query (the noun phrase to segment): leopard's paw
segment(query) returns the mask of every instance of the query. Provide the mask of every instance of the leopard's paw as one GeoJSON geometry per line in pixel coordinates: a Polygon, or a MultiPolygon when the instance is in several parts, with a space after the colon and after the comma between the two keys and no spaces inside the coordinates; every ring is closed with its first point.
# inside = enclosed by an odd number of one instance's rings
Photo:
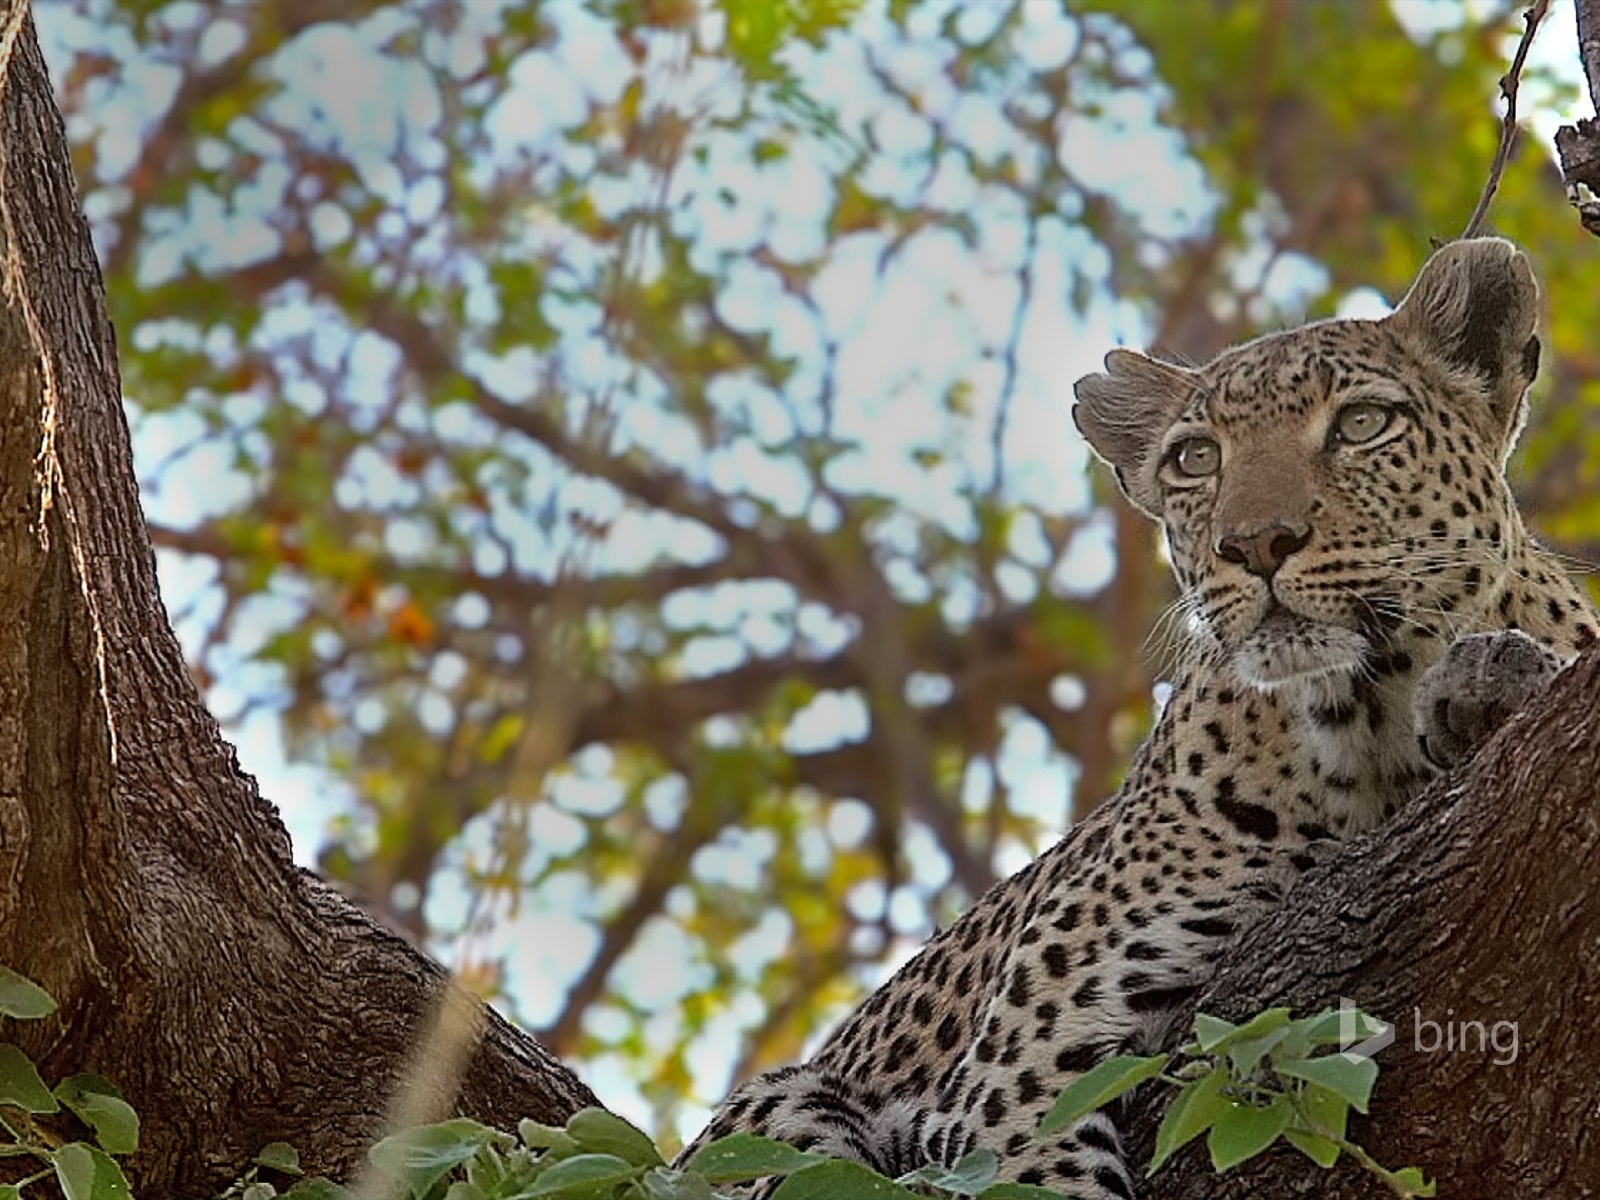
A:
{"type": "Polygon", "coordinates": [[[1521,630],[1505,630],[1464,636],[1453,642],[1442,659],[1421,675],[1413,699],[1414,726],[1425,758],[1443,770],[1465,761],[1503,722],[1546,688],[1562,666],[1554,654],[1521,630]]]}

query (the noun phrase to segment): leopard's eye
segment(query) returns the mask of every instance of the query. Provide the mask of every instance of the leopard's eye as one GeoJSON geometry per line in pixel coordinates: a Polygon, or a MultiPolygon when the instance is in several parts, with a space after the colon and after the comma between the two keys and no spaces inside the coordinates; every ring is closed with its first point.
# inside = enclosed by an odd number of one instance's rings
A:
{"type": "Polygon", "coordinates": [[[1360,444],[1372,441],[1390,425],[1395,411],[1386,405],[1370,402],[1358,402],[1344,407],[1336,414],[1332,432],[1336,442],[1344,444],[1360,444]]]}
{"type": "Polygon", "coordinates": [[[1170,459],[1179,475],[1190,478],[1201,478],[1216,474],[1220,467],[1220,447],[1214,440],[1203,437],[1193,437],[1178,443],[1171,452],[1170,459]]]}

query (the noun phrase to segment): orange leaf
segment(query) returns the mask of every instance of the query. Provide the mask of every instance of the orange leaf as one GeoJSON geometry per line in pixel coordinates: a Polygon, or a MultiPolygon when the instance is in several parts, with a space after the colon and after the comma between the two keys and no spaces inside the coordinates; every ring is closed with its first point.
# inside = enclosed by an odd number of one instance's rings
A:
{"type": "Polygon", "coordinates": [[[389,618],[389,633],[395,640],[408,645],[419,646],[426,644],[432,640],[434,632],[433,622],[414,602],[409,600],[389,618]]]}
{"type": "Polygon", "coordinates": [[[369,576],[354,581],[347,592],[343,602],[343,609],[346,616],[354,620],[360,620],[370,616],[377,589],[377,582],[369,576]]]}

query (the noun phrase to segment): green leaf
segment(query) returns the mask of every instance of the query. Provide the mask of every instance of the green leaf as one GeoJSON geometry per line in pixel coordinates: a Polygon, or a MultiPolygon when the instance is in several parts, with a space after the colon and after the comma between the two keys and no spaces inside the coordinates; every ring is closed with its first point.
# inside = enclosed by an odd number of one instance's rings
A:
{"type": "Polygon", "coordinates": [[[1223,1172],[1261,1153],[1286,1130],[1293,1117],[1293,1109],[1287,1097],[1279,1096],[1268,1107],[1260,1108],[1247,1104],[1234,1104],[1212,1126],[1207,1140],[1213,1165],[1218,1172],[1223,1172]]]}
{"type": "Polygon", "coordinates": [[[1326,1088],[1342,1097],[1362,1113],[1368,1112],[1368,1101],[1378,1074],[1377,1064],[1373,1060],[1338,1054],[1333,1054],[1309,1059],[1281,1061],[1275,1060],[1272,1067],[1280,1075],[1302,1079],[1326,1088]]]}
{"type": "Polygon", "coordinates": [[[1083,1074],[1064,1089],[1040,1123],[1039,1134],[1049,1134],[1070,1125],[1146,1080],[1160,1073],[1169,1061],[1168,1055],[1149,1057],[1121,1056],[1102,1062],[1083,1074]]]}
{"type": "Polygon", "coordinates": [[[668,1168],[656,1168],[646,1172],[641,1181],[647,1200],[717,1200],[717,1196],[703,1177],[696,1174],[675,1171],[668,1168]]]}
{"type": "Polygon", "coordinates": [[[1226,1070],[1219,1064],[1207,1074],[1186,1084],[1168,1108],[1158,1132],[1154,1151],[1147,1174],[1152,1175],[1180,1148],[1208,1129],[1229,1110],[1231,1103],[1221,1092],[1230,1079],[1226,1070]]]}
{"type": "Polygon", "coordinates": [[[924,1185],[962,1196],[975,1196],[994,1180],[999,1168],[999,1157],[991,1150],[980,1148],[967,1153],[949,1168],[936,1164],[928,1164],[899,1178],[898,1182],[908,1186],[924,1185]]]}
{"type": "Polygon", "coordinates": [[[22,1192],[17,1186],[9,1184],[0,1185],[0,1200],[21,1200],[22,1196],[22,1192]]]}
{"type": "Polygon", "coordinates": [[[471,1197],[510,1195],[515,1193],[521,1185],[529,1182],[541,1172],[553,1166],[559,1159],[534,1158],[531,1153],[519,1148],[512,1151],[510,1158],[502,1155],[496,1147],[490,1146],[481,1151],[464,1165],[464,1179],[452,1182],[451,1190],[461,1186],[468,1189],[465,1195],[471,1197]],[[514,1166],[520,1168],[513,1179],[514,1166]]]}
{"type": "Polygon", "coordinates": [[[1316,1022],[1320,1021],[1322,1013],[1312,1017],[1299,1019],[1291,1022],[1286,1026],[1282,1039],[1270,1049],[1273,1058],[1298,1059],[1310,1057],[1318,1044],[1311,1040],[1309,1032],[1316,1022]]]}
{"type": "Polygon", "coordinates": [[[524,1145],[531,1149],[544,1150],[558,1153],[560,1157],[566,1157],[578,1150],[577,1143],[567,1133],[564,1128],[542,1125],[527,1118],[518,1123],[518,1137],[524,1145]]]}
{"type": "Polygon", "coordinates": [[[1239,1027],[1231,1022],[1203,1013],[1195,1013],[1195,1025],[1197,1036],[1197,1046],[1201,1052],[1208,1052],[1220,1044],[1227,1038],[1237,1032],[1239,1027]]]}
{"type": "Polygon", "coordinates": [[[300,1175],[301,1171],[298,1154],[293,1146],[282,1142],[273,1142],[265,1146],[253,1160],[254,1164],[285,1174],[300,1175]]]}
{"type": "Polygon", "coordinates": [[[1291,1128],[1284,1132],[1285,1139],[1304,1153],[1324,1169],[1334,1167],[1341,1152],[1338,1144],[1322,1136],[1291,1128]]]}
{"type": "Polygon", "coordinates": [[[1219,1018],[1197,1013],[1195,1020],[1198,1041],[1202,1052],[1209,1053],[1220,1051],[1240,1043],[1263,1038],[1289,1025],[1291,1010],[1285,1006],[1265,1010],[1241,1025],[1235,1025],[1219,1018]]]}
{"type": "Polygon", "coordinates": [[[67,1200],[89,1200],[93,1196],[96,1171],[96,1165],[89,1148],[81,1143],[73,1143],[62,1147],[53,1154],[53,1166],[59,1183],[67,1200]]]}
{"type": "Polygon", "coordinates": [[[785,1178],[772,1195],[771,1200],[920,1200],[915,1193],[892,1180],[882,1177],[859,1163],[842,1160],[830,1160],[799,1170],[785,1178]]]}
{"type": "Polygon", "coordinates": [[[527,1146],[538,1149],[545,1148],[567,1137],[564,1127],[558,1127],[541,1124],[531,1119],[522,1119],[517,1126],[518,1137],[527,1146]]]}
{"type": "Polygon", "coordinates": [[[1436,1195],[1436,1182],[1427,1180],[1420,1168],[1408,1167],[1392,1173],[1390,1179],[1391,1184],[1404,1190],[1404,1194],[1409,1197],[1428,1198],[1436,1195]]]}
{"type": "Polygon", "coordinates": [[[501,1136],[494,1130],[466,1118],[456,1119],[408,1130],[384,1139],[370,1149],[369,1158],[376,1167],[405,1182],[414,1197],[421,1197],[452,1169],[471,1158],[482,1148],[501,1136]]]}
{"type": "MultiPolygon", "coordinates": [[[[1341,1044],[1348,1039],[1358,1041],[1379,1035],[1388,1028],[1386,1023],[1360,1009],[1329,1009],[1294,1023],[1296,1037],[1302,1034],[1310,1047],[1341,1044]]],[[[1286,1055],[1286,1057],[1309,1057],[1309,1050],[1299,1055],[1286,1055]]]]}
{"type": "Polygon", "coordinates": [[[1355,1036],[1363,1039],[1380,1035],[1390,1030],[1391,1026],[1385,1021],[1362,1010],[1357,1010],[1352,1014],[1355,1027],[1355,1036]]]}
{"type": "Polygon", "coordinates": [[[528,1197],[547,1197],[551,1200],[601,1200],[612,1195],[620,1184],[634,1178],[639,1172],[639,1168],[619,1157],[609,1154],[587,1154],[581,1153],[556,1164],[540,1175],[531,1188],[522,1194],[528,1197]]]}
{"type": "Polygon", "coordinates": [[[130,1200],[131,1194],[129,1184],[117,1164],[101,1149],[77,1142],[60,1147],[52,1156],[52,1164],[58,1181],[67,1200],[130,1200]]]}
{"type": "Polygon", "coordinates": [[[120,1095],[116,1088],[101,1076],[80,1073],[65,1080],[54,1089],[54,1096],[95,1132],[97,1142],[108,1154],[119,1155],[132,1154],[138,1150],[140,1123],[137,1113],[120,1095]]]}
{"type": "Polygon", "coordinates": [[[0,1104],[12,1105],[33,1115],[58,1112],[59,1104],[39,1075],[31,1059],[15,1045],[3,1042],[0,1046],[0,1104]]]}
{"type": "Polygon", "coordinates": [[[751,150],[753,160],[758,163],[765,163],[782,159],[789,155],[789,148],[781,142],[770,139],[758,139],[753,144],[751,150]]]}
{"type": "Polygon", "coordinates": [[[345,1188],[328,1180],[318,1177],[297,1181],[283,1196],[283,1200],[351,1200],[351,1193],[345,1188]]]}
{"type": "Polygon", "coordinates": [[[49,1016],[58,1009],[56,1003],[44,990],[27,978],[8,968],[0,967],[0,1015],[20,1019],[37,1019],[49,1016]]]}
{"type": "Polygon", "coordinates": [[[120,1090],[111,1080],[97,1073],[86,1072],[76,1074],[57,1084],[55,1090],[59,1098],[65,1103],[69,1095],[75,1099],[82,1095],[91,1093],[124,1099],[120,1090]]]}
{"type": "Polygon", "coordinates": [[[1063,1193],[1037,1185],[1003,1182],[988,1187],[978,1195],[977,1200],[1070,1200],[1063,1193]]]}
{"type": "Polygon", "coordinates": [[[576,1113],[568,1120],[566,1131],[584,1152],[614,1155],[635,1166],[644,1167],[664,1166],[664,1161],[649,1137],[626,1121],[602,1109],[589,1107],[576,1113]]]}
{"type": "Polygon", "coordinates": [[[1242,1080],[1249,1077],[1265,1057],[1288,1037],[1290,1030],[1286,1027],[1280,1027],[1257,1037],[1244,1037],[1242,1029],[1238,1037],[1231,1039],[1227,1053],[1235,1077],[1242,1080]]]}
{"type": "Polygon", "coordinates": [[[1345,1097],[1320,1085],[1307,1083],[1300,1094],[1300,1108],[1305,1117],[1309,1119],[1315,1131],[1336,1138],[1343,1138],[1346,1133],[1350,1103],[1345,1097]]]}
{"type": "Polygon", "coordinates": [[[1291,1021],[1291,1008],[1281,1006],[1263,1010],[1237,1028],[1235,1038],[1239,1040],[1259,1038],[1270,1032],[1286,1027],[1291,1021]]]}
{"type": "Polygon", "coordinates": [[[699,1149],[687,1165],[689,1170],[700,1174],[712,1184],[743,1182],[768,1176],[783,1176],[823,1162],[825,1156],[799,1150],[783,1142],[753,1134],[737,1133],[710,1143],[699,1149]]]}
{"type": "Polygon", "coordinates": [[[1321,1043],[1330,1036],[1337,1039],[1342,1009],[1326,1009],[1295,1022],[1297,1026],[1302,1027],[1307,1035],[1315,1042],[1321,1043]]]}

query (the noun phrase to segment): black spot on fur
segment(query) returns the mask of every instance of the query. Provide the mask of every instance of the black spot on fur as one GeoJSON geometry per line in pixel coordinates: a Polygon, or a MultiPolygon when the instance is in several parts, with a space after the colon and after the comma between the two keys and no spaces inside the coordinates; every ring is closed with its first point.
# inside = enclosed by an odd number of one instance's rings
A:
{"type": "Polygon", "coordinates": [[[1268,842],[1276,840],[1279,834],[1279,818],[1275,812],[1263,806],[1234,798],[1235,788],[1232,777],[1226,776],[1217,781],[1214,803],[1219,814],[1245,836],[1268,842]]]}
{"type": "Polygon", "coordinates": [[[1174,987],[1153,989],[1128,995],[1125,999],[1129,1011],[1138,1014],[1157,1012],[1169,1012],[1184,1007],[1196,994],[1197,989],[1192,986],[1174,987]]]}

